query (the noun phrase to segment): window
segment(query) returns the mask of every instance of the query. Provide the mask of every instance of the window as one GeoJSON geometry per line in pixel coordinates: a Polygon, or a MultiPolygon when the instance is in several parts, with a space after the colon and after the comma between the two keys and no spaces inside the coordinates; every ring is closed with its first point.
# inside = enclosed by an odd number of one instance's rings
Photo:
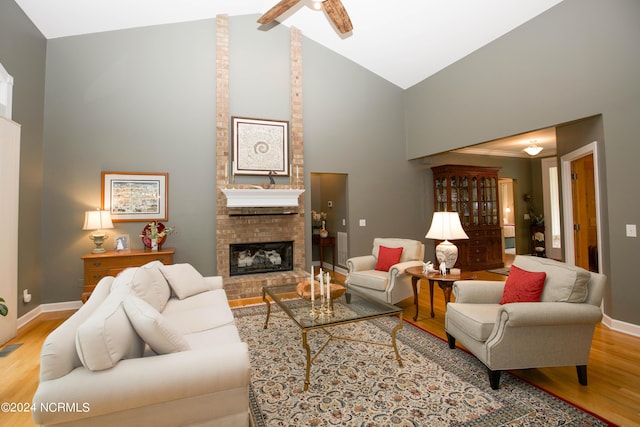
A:
{"type": "Polygon", "coordinates": [[[12,99],[13,81],[13,77],[6,71],[4,67],[0,63],[0,116],[6,117],[10,119],[12,118],[12,99]]]}

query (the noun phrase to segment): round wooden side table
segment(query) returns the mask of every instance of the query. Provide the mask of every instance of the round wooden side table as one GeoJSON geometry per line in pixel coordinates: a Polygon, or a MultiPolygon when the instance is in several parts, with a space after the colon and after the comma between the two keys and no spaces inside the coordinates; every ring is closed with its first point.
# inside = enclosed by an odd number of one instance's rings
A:
{"type": "Polygon", "coordinates": [[[453,283],[459,280],[471,280],[477,278],[472,272],[463,272],[458,275],[448,274],[443,276],[439,273],[423,273],[422,267],[410,267],[405,270],[411,277],[414,299],[414,303],[416,308],[416,312],[413,320],[416,321],[418,317],[419,310],[418,297],[418,283],[420,279],[427,280],[429,284],[430,298],[431,318],[436,317],[433,308],[433,295],[434,285],[436,282],[443,292],[445,301],[445,311],[446,309],[446,304],[450,301],[453,283]]]}

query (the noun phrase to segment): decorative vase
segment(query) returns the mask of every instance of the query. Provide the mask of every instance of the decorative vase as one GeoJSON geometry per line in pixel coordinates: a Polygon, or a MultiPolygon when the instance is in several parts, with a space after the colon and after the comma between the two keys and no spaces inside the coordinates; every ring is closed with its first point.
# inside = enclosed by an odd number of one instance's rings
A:
{"type": "Polygon", "coordinates": [[[151,250],[157,252],[158,250],[158,239],[156,238],[152,238],[151,241],[151,250]]]}
{"type": "Polygon", "coordinates": [[[328,237],[328,233],[329,234],[327,230],[325,229],[321,229],[319,233],[319,234],[321,238],[325,238],[328,237]]]}

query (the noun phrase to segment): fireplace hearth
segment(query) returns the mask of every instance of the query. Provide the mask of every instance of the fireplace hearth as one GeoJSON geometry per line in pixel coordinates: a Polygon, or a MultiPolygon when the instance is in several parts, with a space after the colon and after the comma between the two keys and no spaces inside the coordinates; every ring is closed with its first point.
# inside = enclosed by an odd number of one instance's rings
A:
{"type": "Polygon", "coordinates": [[[293,241],[282,241],[280,242],[268,242],[250,243],[230,244],[229,256],[230,276],[288,271],[293,270],[293,241]]]}

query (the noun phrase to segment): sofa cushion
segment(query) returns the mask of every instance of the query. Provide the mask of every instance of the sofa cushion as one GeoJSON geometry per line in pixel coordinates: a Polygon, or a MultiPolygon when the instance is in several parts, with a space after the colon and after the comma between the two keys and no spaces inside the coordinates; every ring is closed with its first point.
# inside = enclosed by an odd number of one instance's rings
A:
{"type": "Polygon", "coordinates": [[[535,272],[545,272],[547,276],[544,289],[541,297],[541,301],[546,302],[570,302],[581,303],[586,300],[588,293],[588,283],[591,277],[589,272],[579,267],[573,266],[547,258],[517,255],[513,264],[524,270],[535,272]]]}
{"type": "Polygon", "coordinates": [[[131,293],[141,298],[154,307],[157,311],[162,311],[170,296],[170,290],[169,285],[164,276],[159,269],[163,264],[158,261],[154,261],[139,267],[131,267],[124,270],[118,274],[112,286],[112,292],[123,292],[127,294],[131,293]]]}
{"type": "Polygon", "coordinates": [[[122,306],[122,301],[128,294],[121,292],[111,292],[98,308],[94,311],[90,317],[79,326],[76,332],[76,349],[81,362],[87,369],[94,371],[112,368],[120,359],[135,358],[142,356],[144,348],[144,344],[133,328],[122,306]]]}
{"type": "Polygon", "coordinates": [[[170,324],[163,315],[148,303],[142,299],[134,295],[130,295],[123,300],[123,307],[133,327],[143,341],[147,343],[156,354],[165,354],[189,350],[190,347],[179,331],[170,324]]]}
{"type": "Polygon", "coordinates": [[[512,265],[507,279],[505,284],[502,298],[500,304],[523,302],[539,302],[542,294],[546,276],[546,272],[531,272],[521,269],[514,265],[512,265]]]}
{"type": "Polygon", "coordinates": [[[391,248],[384,246],[380,246],[376,265],[375,270],[383,271],[388,272],[391,267],[399,262],[403,251],[403,247],[391,248]]]}
{"type": "Polygon", "coordinates": [[[207,282],[201,274],[191,265],[187,263],[181,263],[183,264],[161,265],[160,270],[168,282],[173,291],[180,300],[206,291],[213,290],[211,283],[207,282]]]}
{"type": "Polygon", "coordinates": [[[360,287],[381,291],[385,291],[388,285],[388,280],[389,276],[388,272],[385,272],[377,270],[367,270],[363,271],[349,272],[349,284],[356,284],[360,287]]]}
{"type": "Polygon", "coordinates": [[[488,339],[495,325],[500,304],[479,304],[457,303],[448,303],[446,312],[447,323],[451,323],[477,341],[483,342],[488,339]]]}
{"type": "Polygon", "coordinates": [[[171,322],[171,324],[183,334],[188,334],[216,328],[227,325],[234,325],[234,318],[231,310],[228,304],[225,291],[221,289],[201,293],[182,300],[175,298],[171,298],[162,314],[171,322]]]}

